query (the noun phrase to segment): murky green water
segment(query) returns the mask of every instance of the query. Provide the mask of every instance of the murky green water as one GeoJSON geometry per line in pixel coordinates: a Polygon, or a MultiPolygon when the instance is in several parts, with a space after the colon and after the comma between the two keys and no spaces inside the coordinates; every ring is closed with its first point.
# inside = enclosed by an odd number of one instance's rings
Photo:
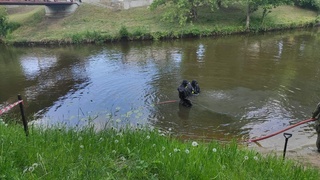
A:
{"type": "MultiPolygon", "coordinates": [[[[18,93],[24,97],[27,115],[35,114],[36,122],[47,124],[64,124],[71,126],[86,124],[89,118],[95,123],[98,129],[103,128],[110,118],[121,124],[143,124],[147,123],[185,137],[227,140],[234,138],[248,138],[259,137],[282,129],[292,124],[309,118],[315,106],[320,100],[320,69],[320,39],[317,29],[284,32],[275,32],[262,35],[217,37],[159,42],[140,42],[118,43],[103,45],[60,46],[54,47],[9,47],[1,46],[0,63],[0,107],[4,107],[8,104],[16,101],[18,93]],[[158,104],[165,101],[178,100],[177,88],[183,79],[191,80],[196,79],[199,83],[202,90],[201,95],[190,97],[194,105],[191,109],[179,107],[178,102],[158,104]]],[[[312,142],[315,137],[312,123],[300,126],[290,131],[293,135],[297,144],[312,142]]],[[[267,146],[274,146],[275,141],[283,145],[284,138],[280,135],[263,142],[267,146]]]]}

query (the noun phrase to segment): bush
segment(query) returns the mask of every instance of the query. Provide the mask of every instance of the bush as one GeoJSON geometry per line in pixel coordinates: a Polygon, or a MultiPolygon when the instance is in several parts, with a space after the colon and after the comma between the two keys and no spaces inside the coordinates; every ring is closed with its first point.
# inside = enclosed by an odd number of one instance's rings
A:
{"type": "Polygon", "coordinates": [[[0,37],[4,37],[9,33],[13,31],[19,27],[20,27],[20,24],[18,23],[9,23],[7,18],[8,17],[2,14],[0,14],[0,37]]]}

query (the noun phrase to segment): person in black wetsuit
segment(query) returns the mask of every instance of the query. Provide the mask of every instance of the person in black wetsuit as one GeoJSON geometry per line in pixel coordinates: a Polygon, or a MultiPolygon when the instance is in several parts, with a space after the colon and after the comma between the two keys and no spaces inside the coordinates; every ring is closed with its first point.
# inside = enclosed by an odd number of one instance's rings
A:
{"type": "Polygon", "coordinates": [[[187,80],[183,80],[181,84],[177,89],[179,93],[180,102],[179,103],[184,106],[189,107],[193,106],[192,105],[191,101],[188,99],[186,99],[190,96],[192,96],[193,89],[191,85],[187,80]]]}
{"type": "Polygon", "coordinates": [[[196,80],[192,80],[191,85],[193,89],[193,94],[199,94],[200,92],[200,87],[197,81],[196,80]]]}
{"type": "Polygon", "coordinates": [[[318,152],[320,152],[320,124],[319,120],[320,108],[320,103],[318,103],[315,109],[312,114],[312,118],[315,119],[317,119],[315,123],[315,129],[317,133],[317,137],[316,144],[318,152]]]}

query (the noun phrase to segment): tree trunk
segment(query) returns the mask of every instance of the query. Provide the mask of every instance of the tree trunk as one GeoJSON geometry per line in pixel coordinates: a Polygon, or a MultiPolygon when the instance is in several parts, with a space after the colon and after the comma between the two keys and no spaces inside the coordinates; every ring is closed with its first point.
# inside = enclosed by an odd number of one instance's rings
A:
{"type": "Polygon", "coordinates": [[[247,7],[247,11],[246,24],[246,30],[249,31],[250,21],[250,5],[249,3],[247,7]]]}

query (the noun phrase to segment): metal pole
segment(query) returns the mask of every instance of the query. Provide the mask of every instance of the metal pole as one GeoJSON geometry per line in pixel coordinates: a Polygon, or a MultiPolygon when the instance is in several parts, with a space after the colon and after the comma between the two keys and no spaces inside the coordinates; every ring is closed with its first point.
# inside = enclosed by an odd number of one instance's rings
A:
{"type": "MultiPolygon", "coordinates": [[[[28,130],[28,126],[26,118],[24,112],[23,103],[21,103],[23,102],[19,103],[20,110],[22,118],[23,126],[24,126],[24,130],[26,134],[27,137],[29,133],[28,130]]],[[[22,100],[20,93],[18,96],[18,100],[22,100]]]]}
{"type": "Polygon", "coordinates": [[[283,156],[283,161],[285,158],[286,151],[288,139],[293,136],[291,135],[293,134],[287,133],[285,133],[283,134],[285,138],[285,142],[283,156]]]}

